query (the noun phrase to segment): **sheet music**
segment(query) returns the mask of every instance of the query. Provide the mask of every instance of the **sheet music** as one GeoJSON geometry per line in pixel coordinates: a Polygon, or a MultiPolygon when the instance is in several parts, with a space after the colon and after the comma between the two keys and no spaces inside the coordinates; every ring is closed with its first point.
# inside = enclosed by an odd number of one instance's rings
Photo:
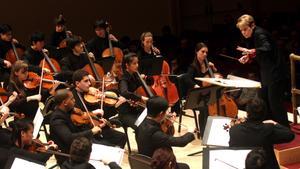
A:
{"type": "Polygon", "coordinates": [[[300,115],[300,107],[297,107],[298,114],[300,115]]]}
{"type": "Polygon", "coordinates": [[[227,149],[229,150],[210,150],[209,155],[209,169],[245,169],[245,160],[247,156],[247,154],[252,150],[233,150],[227,149]]]}
{"type": "Polygon", "coordinates": [[[11,169],[20,169],[24,168],[31,169],[46,169],[46,167],[40,164],[39,164],[32,162],[19,158],[16,157],[13,162],[12,167],[11,165],[11,169]]]}
{"type": "Polygon", "coordinates": [[[89,163],[90,163],[97,169],[109,169],[109,167],[105,165],[100,161],[103,159],[108,160],[109,158],[109,161],[113,161],[120,165],[123,159],[124,151],[124,149],[119,148],[115,147],[107,146],[99,144],[93,144],[92,146],[92,150],[89,163]]]}
{"type": "Polygon", "coordinates": [[[229,147],[229,138],[230,140],[229,132],[224,129],[224,125],[226,124],[230,124],[231,119],[229,118],[227,118],[223,117],[225,118],[220,118],[212,119],[212,121],[210,129],[208,136],[207,143],[205,144],[210,145],[222,146],[229,147]]]}
{"type": "Polygon", "coordinates": [[[36,113],[35,117],[33,121],[34,127],[33,135],[33,139],[37,138],[39,132],[44,119],[43,114],[42,115],[41,111],[39,107],[36,113]]]}
{"type": "Polygon", "coordinates": [[[209,83],[214,84],[220,86],[227,87],[244,88],[261,88],[261,83],[259,82],[254,81],[250,80],[238,79],[231,79],[213,78],[196,78],[194,79],[209,83]]]}

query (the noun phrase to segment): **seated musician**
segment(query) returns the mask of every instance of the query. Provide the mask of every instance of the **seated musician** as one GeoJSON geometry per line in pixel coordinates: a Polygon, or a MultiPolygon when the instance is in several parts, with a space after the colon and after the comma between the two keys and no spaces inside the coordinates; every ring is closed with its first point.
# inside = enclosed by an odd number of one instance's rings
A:
{"type": "MultiPolygon", "coordinates": [[[[18,113],[22,113],[26,116],[25,117],[33,120],[34,117],[37,110],[39,106],[39,101],[44,101],[51,94],[52,96],[55,92],[55,90],[59,84],[59,83],[55,82],[51,90],[49,91],[43,90],[42,89],[40,95],[39,92],[39,84],[36,88],[32,89],[27,89],[24,83],[28,78],[28,64],[26,63],[22,60],[19,60],[15,62],[15,63],[12,67],[11,71],[10,78],[7,89],[9,93],[15,91],[19,94],[18,95],[17,99],[9,106],[11,110],[12,110],[18,113]]],[[[37,79],[32,79],[32,81],[40,81],[37,79]]]]}
{"type": "Polygon", "coordinates": [[[84,50],[83,45],[79,38],[72,38],[68,40],[68,48],[71,49],[71,52],[67,53],[60,62],[61,67],[62,71],[69,75],[66,77],[68,81],[72,81],[73,80],[69,77],[72,77],[74,71],[79,70],[77,69],[82,69],[85,65],[89,64],[89,61],[87,57],[90,57],[94,59],[94,55],[90,54],[87,56],[84,52],[83,54],[84,50]]]}
{"type": "MultiPolygon", "coordinates": [[[[217,72],[216,68],[212,62],[209,62],[209,64],[210,65],[206,65],[205,59],[207,58],[208,52],[208,47],[203,43],[201,42],[196,44],[195,51],[195,55],[193,63],[189,66],[187,74],[185,81],[185,83],[188,89],[194,88],[203,87],[202,81],[198,81],[193,78],[197,77],[201,77],[210,76],[209,73],[208,66],[210,67],[213,72],[217,72]]],[[[208,109],[205,105],[205,107],[200,107],[199,109],[200,113],[199,116],[200,132],[202,138],[204,134],[204,131],[208,115],[208,109]]],[[[207,100],[209,99],[209,95],[206,96],[208,97],[204,97],[202,98],[207,100]]]]}
{"type": "MultiPolygon", "coordinates": [[[[123,61],[123,65],[125,69],[121,78],[119,84],[120,95],[124,97],[129,100],[136,101],[141,101],[145,102],[149,99],[145,96],[141,96],[140,94],[134,92],[138,89],[138,88],[142,86],[141,82],[136,72],[138,69],[138,58],[136,54],[134,53],[130,53],[126,55],[125,54],[123,61]]],[[[124,102],[119,108],[120,111],[119,116],[121,121],[124,125],[132,128],[136,131],[137,127],[135,123],[139,115],[140,115],[144,108],[136,105],[133,105],[127,102],[124,102]]]]}
{"type": "Polygon", "coordinates": [[[294,136],[293,132],[288,128],[272,120],[267,120],[263,121],[266,116],[266,106],[262,99],[256,98],[248,103],[246,107],[247,117],[246,121],[235,125],[231,127],[229,131],[230,136],[229,147],[261,147],[265,150],[266,154],[266,169],[280,169],[275,156],[273,148],[273,144],[285,143],[293,140],[294,136]]]}
{"type": "MultiPolygon", "coordinates": [[[[84,137],[78,137],[80,138],[76,138],[72,143],[70,149],[70,156],[69,160],[65,161],[61,167],[61,169],[95,169],[95,167],[88,162],[90,158],[90,156],[92,149],[92,142],[88,139],[84,137]]],[[[121,167],[117,164],[114,162],[107,162],[103,160],[101,161],[105,163],[105,164],[109,166],[110,169],[121,169],[121,167]]]]}
{"type": "MultiPolygon", "coordinates": [[[[105,117],[109,116],[110,113],[115,113],[113,112],[104,112],[100,102],[101,95],[99,90],[93,87],[91,87],[91,82],[90,82],[88,73],[85,71],[80,69],[80,70],[75,71],[73,75],[73,83],[75,87],[71,90],[74,96],[75,100],[75,107],[79,108],[83,111],[85,111],[85,105],[89,112],[91,112],[100,117],[105,117]],[[95,103],[90,103],[85,100],[84,97],[85,94],[89,94],[94,95],[99,98],[99,102],[95,103]]],[[[102,128],[103,132],[102,131],[103,138],[99,139],[98,141],[104,144],[111,145],[116,145],[122,148],[123,148],[126,142],[126,139],[125,134],[120,132],[113,129],[108,126],[106,126],[102,128]]],[[[118,99],[121,101],[118,101],[122,103],[121,99],[118,99]]],[[[105,119],[102,120],[106,121],[105,119]]],[[[115,103],[118,104],[120,103],[115,103]]]]}
{"type": "Polygon", "coordinates": [[[23,47],[18,44],[18,41],[12,37],[12,29],[10,25],[6,24],[2,24],[1,26],[0,24],[0,81],[3,82],[8,81],[9,77],[9,69],[7,68],[11,68],[12,64],[9,60],[6,60],[6,56],[10,49],[11,50],[12,48],[12,42],[15,44],[19,45],[18,47],[23,47]]]}
{"type": "Polygon", "coordinates": [[[35,143],[33,140],[33,123],[27,119],[20,119],[16,121],[15,122],[13,126],[12,135],[11,141],[12,139],[12,144],[8,150],[10,151],[4,151],[6,152],[1,151],[1,155],[2,153],[6,153],[6,158],[1,158],[0,165],[5,164],[8,159],[12,156],[16,155],[34,160],[41,162],[45,164],[52,155],[53,154],[45,153],[44,151],[57,149],[57,145],[50,141],[46,144],[50,144],[47,146],[40,147],[43,145],[35,145],[35,143]]]}
{"type": "Polygon", "coordinates": [[[137,53],[140,58],[140,59],[147,58],[154,58],[157,56],[155,55],[160,55],[160,50],[157,48],[153,46],[153,36],[151,32],[143,32],[141,35],[140,39],[141,41],[141,48],[137,53]]]}
{"type": "MultiPolygon", "coordinates": [[[[71,118],[71,114],[74,110],[75,100],[71,91],[67,89],[62,89],[58,90],[55,96],[55,101],[57,105],[57,106],[50,118],[50,137],[56,142],[60,149],[63,153],[69,153],[71,143],[72,143],[75,138],[84,136],[85,137],[92,139],[94,134],[95,135],[101,133],[102,131],[100,126],[95,126],[91,128],[87,125],[77,126],[72,122],[71,118]]],[[[57,161],[60,165],[67,159],[64,157],[60,156],[56,156],[57,161]]]]}
{"type": "MultiPolygon", "coordinates": [[[[162,131],[161,127],[161,123],[166,117],[166,112],[168,108],[168,102],[164,98],[157,96],[150,98],[147,103],[148,114],[146,118],[140,125],[137,130],[136,135],[136,139],[138,147],[138,152],[141,154],[146,155],[151,157],[156,149],[163,147],[167,147],[171,148],[173,146],[179,147],[183,147],[195,139],[194,134],[189,132],[179,137],[175,137],[167,134],[162,131]]],[[[183,168],[187,167],[185,164],[183,168]]],[[[179,164],[179,168],[181,168],[180,166],[179,164]]]]}
{"type": "Polygon", "coordinates": [[[121,47],[122,45],[114,35],[112,34],[107,35],[107,30],[109,26],[108,22],[106,20],[102,19],[100,19],[95,22],[93,27],[96,35],[93,39],[89,40],[87,44],[88,51],[93,53],[95,56],[96,62],[99,63],[101,62],[102,58],[102,54],[105,49],[109,48],[109,43],[108,38],[111,40],[113,48],[114,47],[121,47]]]}

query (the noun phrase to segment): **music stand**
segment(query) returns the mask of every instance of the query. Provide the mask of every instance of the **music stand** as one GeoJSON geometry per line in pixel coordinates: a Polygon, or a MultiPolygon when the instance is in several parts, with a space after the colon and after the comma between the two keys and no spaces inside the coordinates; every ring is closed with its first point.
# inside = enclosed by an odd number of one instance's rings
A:
{"type": "Polygon", "coordinates": [[[15,155],[10,156],[7,161],[5,166],[4,169],[15,169],[24,168],[24,166],[25,166],[32,169],[44,169],[46,168],[44,163],[41,162],[24,156],[22,156],[18,154],[13,154],[15,155]]]}
{"type": "MultiPolygon", "coordinates": [[[[184,109],[191,109],[193,110],[197,108],[203,107],[207,107],[209,103],[212,103],[217,101],[217,92],[220,87],[218,86],[213,85],[211,86],[200,88],[195,88],[190,90],[186,98],[186,101],[184,105],[184,109]]],[[[199,129],[199,126],[197,118],[196,113],[194,113],[195,117],[194,116],[197,131],[201,131],[199,129]]],[[[188,154],[188,156],[192,156],[203,152],[201,151],[199,151],[194,153],[188,154]]],[[[198,132],[198,136],[199,138],[199,134],[198,132]]]]}
{"type": "Polygon", "coordinates": [[[150,58],[143,58],[139,60],[139,72],[148,76],[159,75],[160,75],[162,71],[163,57],[156,57],[152,58],[152,57],[150,58]]]}
{"type": "Polygon", "coordinates": [[[240,148],[235,147],[210,148],[209,149],[208,147],[203,149],[203,163],[202,161],[203,168],[208,169],[222,168],[223,169],[244,169],[245,167],[245,161],[248,154],[253,148],[239,147],[240,148]]]}
{"type": "Polygon", "coordinates": [[[100,62],[101,65],[103,69],[105,74],[108,72],[110,72],[114,63],[115,59],[115,57],[110,56],[108,57],[102,58],[100,62]]]}

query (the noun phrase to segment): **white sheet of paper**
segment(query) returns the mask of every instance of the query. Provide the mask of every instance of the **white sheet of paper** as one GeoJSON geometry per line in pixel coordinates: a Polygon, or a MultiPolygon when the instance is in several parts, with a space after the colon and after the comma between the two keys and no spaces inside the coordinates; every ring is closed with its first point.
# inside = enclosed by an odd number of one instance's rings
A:
{"type": "Polygon", "coordinates": [[[147,109],[146,107],[140,115],[135,122],[135,124],[137,127],[143,122],[147,115],[147,109]]]}
{"type": "Polygon", "coordinates": [[[104,165],[101,161],[103,159],[107,160],[108,159],[110,160],[108,161],[113,161],[120,165],[123,159],[124,151],[125,150],[117,147],[115,147],[107,146],[99,144],[93,144],[92,146],[92,150],[89,163],[90,163],[97,169],[109,169],[109,167],[104,165]]]}
{"type": "Polygon", "coordinates": [[[300,107],[297,107],[298,114],[300,115],[300,107]]]}
{"type": "Polygon", "coordinates": [[[11,169],[23,169],[21,168],[25,169],[23,168],[32,169],[46,169],[46,167],[42,165],[32,162],[19,158],[16,157],[13,162],[12,167],[11,165],[11,169]]]}
{"type": "Polygon", "coordinates": [[[33,135],[33,139],[37,138],[39,132],[44,119],[43,114],[42,115],[41,111],[39,107],[36,113],[35,117],[33,121],[34,127],[33,135]]]}
{"type": "Polygon", "coordinates": [[[252,150],[210,150],[209,157],[209,169],[244,169],[245,167],[245,161],[247,154],[252,150]]]}
{"type": "Polygon", "coordinates": [[[229,145],[229,140],[230,138],[228,130],[225,130],[224,127],[225,124],[230,124],[231,119],[229,118],[223,118],[221,119],[213,119],[209,134],[207,142],[207,145],[223,146],[228,147],[229,145]]]}

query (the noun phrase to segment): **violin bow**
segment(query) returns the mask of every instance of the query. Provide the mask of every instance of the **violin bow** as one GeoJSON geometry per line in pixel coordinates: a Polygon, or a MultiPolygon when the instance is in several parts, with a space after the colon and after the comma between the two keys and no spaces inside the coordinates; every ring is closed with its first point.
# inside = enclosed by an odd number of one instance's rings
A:
{"type": "Polygon", "coordinates": [[[101,92],[102,92],[100,106],[101,110],[103,110],[103,106],[104,96],[104,90],[105,80],[104,82],[105,79],[103,75],[102,80],[101,92]]]}
{"type": "Polygon", "coordinates": [[[42,84],[42,80],[44,75],[44,71],[43,71],[45,63],[45,59],[44,59],[42,64],[42,68],[40,81],[39,90],[39,95],[41,95],[42,84]]]}
{"type": "Polygon", "coordinates": [[[95,125],[92,119],[92,118],[88,112],[89,112],[86,105],[83,100],[82,95],[81,97],[80,93],[77,92],[78,98],[79,96],[80,101],[82,104],[86,112],[87,113],[90,120],[93,126],[94,128],[95,126],[95,125]]]}

